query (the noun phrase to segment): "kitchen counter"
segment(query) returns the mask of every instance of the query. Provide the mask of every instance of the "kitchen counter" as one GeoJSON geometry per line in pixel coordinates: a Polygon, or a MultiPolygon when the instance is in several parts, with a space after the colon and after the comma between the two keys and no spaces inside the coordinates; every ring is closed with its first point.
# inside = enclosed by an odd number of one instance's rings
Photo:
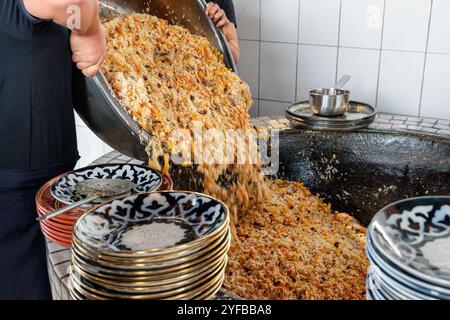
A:
{"type": "MultiPolygon", "coordinates": [[[[438,137],[450,140],[450,120],[443,120],[385,114],[378,114],[374,123],[364,131],[399,132],[404,132],[418,134],[425,136],[431,136],[438,137]]],[[[47,241],[48,267],[49,276],[52,288],[52,295],[55,300],[66,300],[70,299],[69,293],[67,285],[69,277],[68,271],[70,264],[71,251],[53,242],[47,241]]],[[[251,120],[256,125],[265,128],[268,130],[277,129],[281,131],[298,131],[298,129],[291,127],[289,121],[282,116],[276,116],[274,117],[262,117],[251,120]]],[[[115,151],[113,151],[94,161],[93,164],[108,163],[123,163],[142,164],[142,162],[123,155],[115,151]]],[[[222,290],[218,294],[217,299],[240,299],[222,290]]]]}

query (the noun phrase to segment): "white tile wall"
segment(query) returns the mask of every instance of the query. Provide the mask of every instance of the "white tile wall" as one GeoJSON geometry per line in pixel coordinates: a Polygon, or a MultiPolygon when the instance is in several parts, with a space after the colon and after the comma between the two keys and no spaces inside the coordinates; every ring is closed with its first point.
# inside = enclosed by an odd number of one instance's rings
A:
{"type": "Polygon", "coordinates": [[[379,49],[381,46],[381,41],[385,0],[342,0],[340,34],[340,45],[348,47],[369,48],[379,49]]]}
{"type": "Polygon", "coordinates": [[[241,58],[238,67],[239,74],[242,78],[242,79],[248,83],[251,89],[252,95],[255,99],[259,97],[259,49],[260,45],[259,42],[255,41],[240,40],[241,58]]]}
{"type": "Polygon", "coordinates": [[[307,93],[311,89],[332,84],[340,76],[346,72],[353,76],[347,87],[351,92],[352,98],[370,103],[385,112],[449,118],[450,96],[446,84],[450,83],[450,73],[447,68],[448,58],[450,54],[450,0],[250,0],[234,0],[238,16],[248,20],[238,23],[239,38],[245,40],[259,40],[260,48],[259,75],[256,80],[255,54],[257,45],[243,42],[243,59],[249,66],[240,66],[243,75],[250,83],[254,96],[259,98],[259,116],[271,114],[286,102],[307,98],[307,93]],[[295,29],[297,25],[299,34],[295,42],[295,29]],[[297,8],[298,20],[295,16],[295,7],[299,3],[297,8]],[[427,55],[427,62],[424,67],[425,55],[427,55]],[[431,53],[441,53],[440,57],[431,53]],[[415,88],[412,93],[407,88],[415,88]]]}
{"type": "Polygon", "coordinates": [[[114,149],[105,143],[104,146],[104,152],[102,153],[106,154],[112,151],[114,151],[114,149]]]}
{"type": "Polygon", "coordinates": [[[450,0],[433,0],[432,15],[430,27],[430,31],[428,47],[428,52],[441,53],[445,53],[450,54],[450,0]]]}
{"type": "Polygon", "coordinates": [[[386,0],[386,11],[384,24],[383,45],[384,49],[415,51],[425,51],[430,17],[431,0],[386,0]]]}
{"type": "Polygon", "coordinates": [[[74,113],[75,117],[75,120],[76,126],[85,126],[84,122],[83,121],[78,115],[75,111],[74,113]]]}
{"type": "Polygon", "coordinates": [[[76,129],[77,133],[78,151],[80,155],[80,159],[76,166],[77,168],[85,166],[89,164],[93,161],[105,154],[114,150],[104,143],[89,129],[87,127],[75,111],[75,115],[76,129]]]}
{"type": "MultiPolygon", "coordinates": [[[[300,0],[300,12],[299,37],[300,43],[307,44],[328,45],[332,45],[336,46],[338,44],[340,0],[300,0]]],[[[272,1],[274,2],[279,3],[278,1],[272,1]]]]}
{"type": "Polygon", "coordinates": [[[260,99],[283,101],[291,101],[295,100],[296,77],[297,49],[297,45],[295,44],[261,42],[260,71],[260,90],[259,95],[260,99]]]}
{"type": "Polygon", "coordinates": [[[386,51],[382,53],[381,62],[378,98],[378,107],[380,111],[417,116],[419,112],[421,90],[424,60],[424,53],[396,52],[386,51]]]}
{"type": "Polygon", "coordinates": [[[263,115],[267,116],[280,115],[284,114],[284,112],[289,103],[283,102],[260,100],[259,103],[260,116],[263,115]]]}
{"type": "Polygon", "coordinates": [[[259,100],[257,99],[253,99],[253,104],[249,110],[249,113],[251,117],[258,117],[259,115],[259,100]]]}
{"type": "Polygon", "coordinates": [[[77,126],[77,130],[78,150],[80,154],[80,159],[77,164],[77,167],[81,167],[85,166],[89,164],[93,161],[105,154],[105,148],[104,143],[91,132],[87,127],[81,126],[77,126]]]}
{"type": "Polygon", "coordinates": [[[338,78],[342,77],[344,74],[348,74],[352,77],[345,88],[351,91],[351,100],[362,101],[375,106],[376,100],[376,94],[378,74],[379,56],[380,52],[376,50],[364,49],[342,48],[339,50],[338,71],[338,78]]]}
{"type": "Polygon", "coordinates": [[[298,12],[299,8],[299,0],[283,0],[281,5],[280,1],[269,0],[261,0],[261,41],[273,41],[280,42],[297,43],[298,33],[298,24],[299,16],[298,12]]]}
{"type": "Polygon", "coordinates": [[[241,0],[239,1],[234,1],[236,15],[238,28],[239,39],[260,40],[260,0],[241,0]]]}
{"type": "Polygon", "coordinates": [[[309,91],[313,88],[330,87],[335,83],[336,77],[337,48],[335,47],[304,45],[299,45],[298,61],[297,100],[308,100],[309,91]]]}
{"type": "Polygon", "coordinates": [[[420,116],[450,119],[450,92],[449,88],[450,82],[450,55],[428,54],[426,62],[425,77],[421,109],[420,116]]]}

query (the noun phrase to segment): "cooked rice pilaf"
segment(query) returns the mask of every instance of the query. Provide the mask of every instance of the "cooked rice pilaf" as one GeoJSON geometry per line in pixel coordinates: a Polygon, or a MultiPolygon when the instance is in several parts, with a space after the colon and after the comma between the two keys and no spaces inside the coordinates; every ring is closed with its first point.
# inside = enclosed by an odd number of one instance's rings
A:
{"type": "Polygon", "coordinates": [[[230,252],[225,281],[225,288],[248,299],[365,299],[365,279],[368,263],[365,253],[365,229],[353,218],[347,214],[332,211],[330,205],[325,203],[317,196],[312,194],[302,183],[276,180],[268,182],[271,196],[265,201],[252,207],[239,222],[237,229],[240,242],[234,243],[230,252]]]}
{"type": "MultiPolygon", "coordinates": [[[[248,109],[252,103],[250,88],[234,73],[226,68],[221,52],[212,46],[206,38],[192,34],[185,28],[171,25],[165,20],[146,14],[131,14],[110,20],[105,25],[108,39],[107,54],[103,70],[116,95],[124,107],[145,130],[151,133],[151,139],[147,149],[150,158],[149,165],[167,171],[169,156],[174,146],[171,138],[174,132],[181,129],[193,129],[194,123],[200,123],[205,130],[213,128],[221,130],[234,129],[248,130],[252,128],[249,118],[248,109]],[[162,165],[160,158],[165,158],[162,165]]],[[[265,198],[267,193],[260,165],[244,164],[240,165],[216,164],[212,165],[200,164],[197,170],[204,176],[204,192],[210,195],[219,198],[227,204],[232,215],[233,227],[238,219],[237,214],[243,214],[252,204],[265,198]],[[227,188],[223,188],[218,178],[223,176],[231,176],[238,181],[227,188]]],[[[204,141],[203,147],[209,150],[211,142],[204,141]]],[[[245,148],[245,144],[237,144],[238,149],[245,148]]]]}
{"type": "MultiPolygon", "coordinates": [[[[261,165],[210,165],[200,164],[197,169],[204,176],[204,192],[220,199],[229,206],[232,216],[232,228],[236,223],[239,241],[235,241],[230,252],[230,262],[226,272],[225,288],[245,298],[256,299],[363,299],[366,272],[368,265],[364,252],[364,228],[347,214],[332,212],[329,206],[299,183],[276,180],[268,181],[261,175],[261,165]],[[225,188],[218,181],[220,176],[231,173],[237,182],[225,188]]],[[[172,25],[166,21],[147,14],[132,14],[114,18],[105,24],[108,39],[107,56],[104,64],[103,71],[122,105],[144,129],[152,135],[147,149],[150,165],[167,170],[169,155],[173,148],[171,136],[176,129],[192,129],[193,122],[199,122],[207,129],[252,129],[247,110],[252,102],[249,86],[225,66],[222,54],[203,37],[192,34],[184,28],[172,25]]]]}

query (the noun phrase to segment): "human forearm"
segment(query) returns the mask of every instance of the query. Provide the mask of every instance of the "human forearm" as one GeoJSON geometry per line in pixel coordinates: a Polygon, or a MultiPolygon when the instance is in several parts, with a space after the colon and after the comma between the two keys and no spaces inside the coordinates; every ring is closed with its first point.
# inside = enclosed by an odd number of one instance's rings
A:
{"type": "Polygon", "coordinates": [[[105,32],[100,20],[99,13],[99,4],[98,0],[23,0],[26,9],[29,13],[37,18],[49,20],[68,28],[72,30],[70,37],[70,43],[73,55],[72,60],[81,71],[88,77],[96,75],[100,68],[105,56],[106,48],[106,41],[105,32]]]}
{"type": "Polygon", "coordinates": [[[237,41],[228,41],[228,44],[234,59],[235,63],[238,64],[240,59],[240,49],[239,45],[237,41]]]}
{"type": "Polygon", "coordinates": [[[98,31],[101,25],[99,15],[99,2],[96,0],[23,0],[25,7],[30,14],[40,19],[51,20],[58,24],[73,30],[72,31],[81,35],[94,33],[98,31]]]}

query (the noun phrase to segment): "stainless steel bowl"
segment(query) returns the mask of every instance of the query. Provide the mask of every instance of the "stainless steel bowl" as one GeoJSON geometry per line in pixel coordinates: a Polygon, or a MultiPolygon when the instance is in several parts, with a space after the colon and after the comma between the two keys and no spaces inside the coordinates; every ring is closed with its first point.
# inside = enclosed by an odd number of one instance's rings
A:
{"type": "MultiPolygon", "coordinates": [[[[73,96],[75,108],[80,117],[99,138],[116,150],[128,156],[142,160],[146,160],[145,145],[149,139],[148,133],[144,132],[128,113],[123,109],[104,76],[101,72],[95,78],[85,78],[80,72],[76,72],[73,81],[73,96]]],[[[204,13],[205,2],[201,0],[105,0],[101,0],[101,14],[105,16],[112,13],[121,14],[135,12],[149,13],[179,25],[185,27],[193,33],[205,36],[212,44],[223,52],[226,65],[235,72],[238,72],[225,38],[221,31],[216,28],[214,24],[204,13]]]]}
{"type": "Polygon", "coordinates": [[[319,89],[310,91],[309,100],[312,112],[317,115],[324,116],[339,116],[344,114],[348,109],[349,105],[349,101],[350,91],[340,89],[330,88],[323,88],[319,89]]]}

